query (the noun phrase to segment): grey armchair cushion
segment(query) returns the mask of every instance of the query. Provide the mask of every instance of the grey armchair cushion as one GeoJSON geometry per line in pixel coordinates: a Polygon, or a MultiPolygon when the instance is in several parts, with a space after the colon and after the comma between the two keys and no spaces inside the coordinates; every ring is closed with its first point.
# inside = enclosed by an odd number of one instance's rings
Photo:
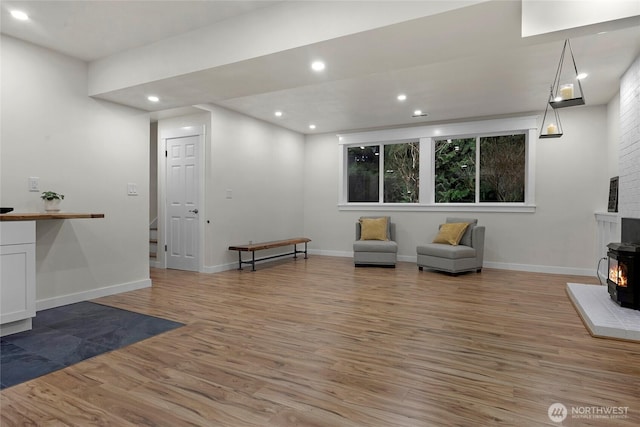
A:
{"type": "Polygon", "coordinates": [[[476,256],[476,251],[470,247],[462,245],[456,245],[456,246],[444,244],[427,244],[429,245],[418,246],[416,251],[420,254],[424,253],[431,256],[452,259],[468,258],[476,256]]]}
{"type": "Polygon", "coordinates": [[[368,240],[356,240],[353,245],[354,252],[388,252],[397,253],[397,246],[396,242],[392,241],[368,240]]]}

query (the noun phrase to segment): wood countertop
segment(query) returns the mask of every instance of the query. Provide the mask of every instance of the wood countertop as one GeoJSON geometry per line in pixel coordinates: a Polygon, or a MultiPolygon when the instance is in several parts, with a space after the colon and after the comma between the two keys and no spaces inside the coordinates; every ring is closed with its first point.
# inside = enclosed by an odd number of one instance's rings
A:
{"type": "Polygon", "coordinates": [[[70,213],[62,212],[32,213],[28,213],[10,212],[12,213],[0,214],[0,221],[22,221],[41,220],[64,219],[72,219],[95,218],[104,218],[104,214],[98,213],[70,213]]]}

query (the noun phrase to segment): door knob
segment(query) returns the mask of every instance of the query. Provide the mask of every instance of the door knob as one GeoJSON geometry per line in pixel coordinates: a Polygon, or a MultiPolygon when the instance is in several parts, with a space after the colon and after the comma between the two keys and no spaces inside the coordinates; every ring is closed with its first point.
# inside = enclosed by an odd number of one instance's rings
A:
{"type": "Polygon", "coordinates": [[[199,212],[197,208],[193,210],[190,210],[188,211],[196,214],[198,214],[198,212],[199,212]]]}

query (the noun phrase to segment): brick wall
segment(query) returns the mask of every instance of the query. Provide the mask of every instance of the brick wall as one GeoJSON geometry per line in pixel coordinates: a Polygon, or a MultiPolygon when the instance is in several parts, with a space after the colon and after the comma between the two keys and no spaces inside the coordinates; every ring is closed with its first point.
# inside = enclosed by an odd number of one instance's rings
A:
{"type": "Polygon", "coordinates": [[[640,57],[638,57],[622,77],[620,84],[620,125],[619,180],[619,210],[621,217],[631,217],[640,218],[640,57]]]}

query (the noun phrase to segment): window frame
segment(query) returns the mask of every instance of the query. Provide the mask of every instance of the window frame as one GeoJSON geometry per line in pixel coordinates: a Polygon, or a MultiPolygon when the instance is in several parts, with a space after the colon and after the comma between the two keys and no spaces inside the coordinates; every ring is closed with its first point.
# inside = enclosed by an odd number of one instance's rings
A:
{"type": "MultiPolygon", "coordinates": [[[[369,205],[373,204],[394,205],[413,205],[416,203],[384,203],[385,156],[384,146],[389,145],[394,145],[418,142],[420,149],[420,156],[422,156],[422,145],[418,139],[414,138],[414,139],[395,141],[391,141],[363,144],[352,144],[344,145],[343,152],[345,162],[343,171],[345,179],[342,181],[344,185],[344,193],[345,203],[351,205],[358,204],[369,205]],[[348,202],[349,195],[348,184],[349,175],[348,172],[348,148],[361,147],[361,146],[370,147],[379,146],[379,156],[378,193],[378,202],[348,202]]],[[[422,178],[421,172],[419,172],[419,179],[422,178]]]]}
{"type": "MultiPolygon", "coordinates": [[[[538,116],[533,116],[487,120],[361,132],[338,135],[339,188],[338,195],[338,210],[407,211],[487,212],[535,212],[535,181],[537,128],[538,116]],[[467,203],[435,203],[435,139],[460,138],[508,135],[518,133],[525,134],[525,202],[481,202],[467,203]],[[412,142],[418,140],[420,145],[419,203],[383,203],[384,191],[381,181],[378,202],[348,202],[348,162],[347,147],[379,145],[384,152],[383,145],[412,142]]],[[[478,149],[476,153],[478,166],[480,153],[478,149]]],[[[380,179],[385,176],[381,172],[380,179]]]]}

